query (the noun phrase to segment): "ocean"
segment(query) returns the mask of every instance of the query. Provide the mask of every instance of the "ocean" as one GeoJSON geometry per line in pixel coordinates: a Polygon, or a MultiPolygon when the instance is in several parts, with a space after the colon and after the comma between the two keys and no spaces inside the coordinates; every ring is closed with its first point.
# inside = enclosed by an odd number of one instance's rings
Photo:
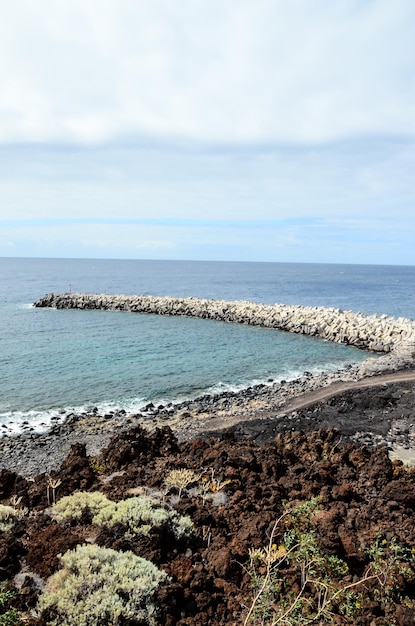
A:
{"type": "Polygon", "coordinates": [[[198,319],[100,311],[62,311],[32,308],[32,302],[49,292],[73,292],[186,296],[231,300],[333,307],[349,310],[415,318],[415,266],[396,266],[124,260],[38,259],[0,258],[0,427],[5,431],[19,432],[27,423],[39,432],[48,428],[52,419],[66,411],[82,411],[96,407],[102,412],[123,408],[132,414],[149,402],[158,403],[175,402],[225,390],[239,390],[254,384],[294,379],[306,371],[314,373],[333,370],[365,360],[368,354],[355,348],[273,330],[198,319]]]}

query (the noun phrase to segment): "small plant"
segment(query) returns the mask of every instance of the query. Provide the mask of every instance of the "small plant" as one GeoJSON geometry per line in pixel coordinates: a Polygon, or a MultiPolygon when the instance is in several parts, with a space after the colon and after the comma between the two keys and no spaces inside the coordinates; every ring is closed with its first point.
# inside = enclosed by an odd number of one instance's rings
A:
{"type": "Polygon", "coordinates": [[[374,591],[374,600],[381,601],[386,605],[389,603],[404,603],[405,599],[402,592],[404,587],[403,582],[408,579],[413,583],[415,579],[415,550],[399,546],[395,537],[388,541],[385,537],[379,536],[367,552],[370,559],[370,563],[369,567],[372,573],[376,575],[380,584],[374,591]]]}
{"type": "Polygon", "coordinates": [[[223,489],[227,485],[232,481],[228,480],[221,480],[215,477],[215,471],[213,468],[210,472],[210,477],[204,476],[201,481],[203,489],[206,492],[217,493],[223,489]]]}
{"type": "Polygon", "coordinates": [[[97,473],[101,473],[106,472],[108,468],[105,462],[96,458],[90,462],[90,466],[93,471],[97,473]]]}
{"type": "Polygon", "coordinates": [[[210,477],[206,475],[202,477],[198,484],[198,492],[204,502],[207,500],[212,500],[213,504],[218,506],[226,504],[227,500],[227,496],[223,490],[225,486],[231,482],[229,479],[223,480],[216,478],[213,468],[210,473],[210,477]]]}
{"type": "Polygon", "coordinates": [[[111,501],[103,494],[99,492],[77,492],[69,496],[62,497],[54,506],[53,511],[55,518],[58,522],[70,522],[79,521],[82,517],[89,516],[91,519],[101,511],[105,507],[111,504],[111,501]]]}
{"type": "Polygon", "coordinates": [[[29,510],[27,507],[21,507],[20,505],[22,501],[23,497],[22,496],[18,496],[14,494],[10,499],[10,504],[15,510],[15,516],[19,518],[21,518],[28,514],[29,510]]]}
{"type": "Polygon", "coordinates": [[[125,535],[131,538],[135,536],[147,536],[152,531],[156,530],[157,532],[166,531],[171,532],[178,540],[190,535],[193,527],[192,523],[189,517],[180,516],[174,509],[170,509],[160,505],[159,501],[147,496],[140,497],[135,497],[115,503],[110,501],[93,517],[93,523],[108,528],[113,528],[118,525],[124,528],[125,535]]]}
{"type": "Polygon", "coordinates": [[[187,491],[188,496],[200,496],[204,502],[207,500],[212,500],[213,504],[219,506],[225,504],[228,500],[227,496],[223,490],[225,486],[231,482],[229,479],[223,480],[216,477],[213,469],[210,470],[210,476],[205,470],[198,475],[192,470],[183,467],[182,469],[172,470],[166,478],[165,481],[167,488],[174,487],[179,491],[175,501],[180,501],[183,491],[187,491]]]}
{"type": "Polygon", "coordinates": [[[174,487],[178,489],[178,495],[180,500],[183,490],[186,490],[189,486],[198,482],[201,476],[197,474],[192,470],[186,468],[177,469],[171,470],[165,480],[166,487],[174,487]]]}
{"type": "Polygon", "coordinates": [[[67,551],[60,559],[63,567],[49,578],[45,590],[39,599],[38,610],[45,613],[47,626],[111,626],[129,623],[152,624],[156,613],[156,607],[153,601],[154,595],[160,583],[167,579],[167,575],[150,562],[130,552],[118,552],[114,550],[93,545],[78,545],[75,550],[67,551]]]}
{"type": "Polygon", "coordinates": [[[10,499],[10,505],[16,508],[19,506],[22,500],[22,496],[20,496],[18,497],[15,493],[10,499]]]}
{"type": "Polygon", "coordinates": [[[49,506],[52,504],[56,504],[56,492],[57,488],[61,485],[61,480],[59,479],[54,479],[51,477],[48,478],[47,487],[47,501],[49,506]]]}
{"type": "Polygon", "coordinates": [[[347,563],[336,556],[325,553],[319,545],[313,522],[313,516],[319,504],[319,498],[314,498],[285,512],[274,523],[268,544],[264,547],[250,550],[248,570],[255,593],[244,622],[244,626],[249,624],[293,626],[299,624],[333,622],[333,615],[341,615],[345,623],[352,622],[364,599],[363,592],[381,602],[387,615],[389,608],[403,601],[404,580],[414,580],[414,561],[412,552],[399,547],[394,540],[388,544],[385,540],[377,541],[369,552],[370,561],[359,580],[354,580],[349,576],[347,563]],[[276,542],[277,532],[282,538],[276,542]]]}
{"type": "Polygon", "coordinates": [[[0,626],[15,626],[21,623],[21,621],[18,612],[15,608],[9,606],[11,602],[15,596],[15,593],[7,589],[7,585],[5,583],[0,586],[0,626]]]}
{"type": "Polygon", "coordinates": [[[209,490],[213,493],[217,493],[222,491],[225,486],[231,482],[231,480],[230,479],[222,480],[215,477],[215,473],[213,469],[212,468],[210,479],[207,479],[207,483],[209,490]]]}
{"type": "Polygon", "coordinates": [[[18,510],[12,506],[4,505],[0,504],[0,532],[7,532],[13,527],[17,520],[23,517],[25,511],[18,510]]]}

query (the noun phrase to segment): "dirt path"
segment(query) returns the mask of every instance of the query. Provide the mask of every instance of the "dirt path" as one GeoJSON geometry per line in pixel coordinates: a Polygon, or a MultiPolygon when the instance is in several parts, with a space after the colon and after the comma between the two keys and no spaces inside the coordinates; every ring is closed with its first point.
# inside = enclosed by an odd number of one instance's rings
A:
{"type": "Polygon", "coordinates": [[[370,377],[357,381],[348,381],[336,382],[324,387],[311,391],[307,391],[289,400],[277,408],[270,406],[263,406],[256,412],[250,418],[248,413],[242,417],[240,414],[224,413],[211,418],[204,426],[204,432],[215,431],[234,426],[241,422],[260,419],[276,418],[288,415],[294,412],[303,410],[320,402],[325,402],[330,399],[349,391],[356,390],[370,389],[379,386],[389,384],[415,381],[415,369],[411,369],[380,375],[370,377]]]}
{"type": "Polygon", "coordinates": [[[415,370],[407,370],[389,374],[374,376],[367,379],[356,381],[334,383],[327,387],[316,390],[317,391],[307,392],[286,405],[283,410],[278,414],[285,414],[304,409],[318,402],[327,400],[333,397],[348,391],[364,389],[386,384],[401,382],[408,382],[415,381],[415,370]]]}

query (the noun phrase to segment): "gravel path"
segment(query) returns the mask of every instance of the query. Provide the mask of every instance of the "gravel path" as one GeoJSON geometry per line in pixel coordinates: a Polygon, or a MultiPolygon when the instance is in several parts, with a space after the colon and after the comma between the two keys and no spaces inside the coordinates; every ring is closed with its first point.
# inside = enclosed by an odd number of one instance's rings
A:
{"type": "MultiPolygon", "coordinates": [[[[362,380],[357,381],[337,382],[333,383],[326,387],[311,391],[307,391],[282,405],[279,409],[267,407],[257,407],[257,413],[260,413],[262,418],[273,418],[284,417],[295,412],[301,411],[319,403],[327,401],[332,398],[343,394],[350,391],[357,391],[370,388],[376,389],[377,387],[394,383],[415,382],[415,370],[406,370],[408,371],[396,372],[372,377],[362,380]]],[[[206,430],[214,430],[232,426],[236,424],[240,421],[240,416],[230,416],[225,419],[221,417],[212,418],[206,430]]],[[[252,419],[258,419],[259,415],[257,414],[252,419]]]]}

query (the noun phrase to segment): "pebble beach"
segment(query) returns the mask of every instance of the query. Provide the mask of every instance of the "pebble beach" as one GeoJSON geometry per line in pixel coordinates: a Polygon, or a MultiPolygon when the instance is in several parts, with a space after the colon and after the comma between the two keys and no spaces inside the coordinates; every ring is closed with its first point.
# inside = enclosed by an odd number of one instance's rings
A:
{"type": "Polygon", "coordinates": [[[278,432],[301,430],[308,431],[332,427],[362,443],[386,446],[395,457],[411,463],[415,455],[415,369],[398,370],[395,374],[362,377],[359,368],[352,368],[318,376],[306,375],[294,381],[255,386],[238,393],[225,392],[216,396],[207,396],[173,405],[147,405],[139,414],[129,415],[122,410],[100,415],[96,410],[79,414],[67,414],[46,433],[34,433],[28,425],[26,432],[12,436],[4,435],[0,440],[1,466],[27,476],[57,470],[75,442],[86,444],[88,456],[96,456],[113,435],[140,425],[151,432],[160,427],[169,426],[181,442],[196,437],[207,437],[233,427],[242,435],[262,439],[271,439],[278,432]],[[353,397],[363,393],[368,414],[361,408],[354,406],[353,397]],[[385,392],[390,397],[382,413],[376,399],[385,392]],[[341,413],[331,407],[334,396],[342,407],[341,413]],[[327,395],[328,399],[315,399],[318,392],[327,395]],[[326,414],[321,407],[325,407],[331,415],[326,414]]]}

